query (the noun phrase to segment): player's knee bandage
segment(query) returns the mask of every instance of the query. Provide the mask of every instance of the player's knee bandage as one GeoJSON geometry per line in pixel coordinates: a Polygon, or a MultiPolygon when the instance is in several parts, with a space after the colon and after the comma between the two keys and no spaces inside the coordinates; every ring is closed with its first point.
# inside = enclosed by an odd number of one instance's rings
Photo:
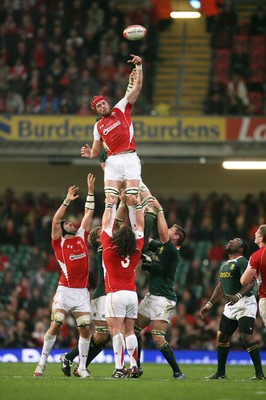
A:
{"type": "Polygon", "coordinates": [[[145,208],[148,204],[148,203],[152,198],[153,200],[153,196],[148,196],[144,198],[141,203],[142,207],[145,208]]]}
{"type": "Polygon", "coordinates": [[[59,312],[52,312],[51,317],[51,321],[57,323],[60,327],[63,323],[65,318],[65,315],[63,313],[59,312]]]}
{"type": "Polygon", "coordinates": [[[138,194],[138,188],[136,187],[129,187],[125,189],[125,192],[126,196],[128,195],[132,195],[137,196],[138,194]]]}
{"type": "Polygon", "coordinates": [[[95,326],[95,331],[100,334],[104,334],[109,333],[109,331],[108,327],[99,326],[95,326]]]}
{"type": "Polygon", "coordinates": [[[76,317],[76,321],[78,328],[82,328],[89,327],[90,325],[90,316],[86,315],[82,315],[84,316],[81,316],[77,318],[76,317]]]}
{"type": "Polygon", "coordinates": [[[106,186],[104,189],[105,194],[107,194],[107,193],[113,196],[119,196],[119,190],[117,188],[109,186],[106,186]]]}
{"type": "Polygon", "coordinates": [[[152,330],[151,333],[152,336],[156,336],[163,337],[165,336],[165,332],[157,330],[152,330]]]}

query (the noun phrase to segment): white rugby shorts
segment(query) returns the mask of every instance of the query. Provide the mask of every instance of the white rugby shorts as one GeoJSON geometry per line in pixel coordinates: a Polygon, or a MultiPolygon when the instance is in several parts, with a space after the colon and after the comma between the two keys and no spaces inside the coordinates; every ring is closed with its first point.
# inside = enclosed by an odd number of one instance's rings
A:
{"type": "Polygon", "coordinates": [[[238,302],[233,305],[229,305],[227,304],[225,305],[223,314],[228,318],[234,320],[238,320],[243,317],[250,317],[255,319],[256,318],[257,310],[257,303],[256,299],[254,295],[248,297],[246,296],[242,297],[238,302]]]}
{"type": "Polygon", "coordinates": [[[113,155],[108,157],[105,164],[104,176],[104,180],[114,180],[118,181],[131,180],[141,180],[141,165],[140,160],[136,152],[133,153],[129,153],[113,155]]]}
{"type": "Polygon", "coordinates": [[[106,321],[105,312],[106,298],[105,294],[104,296],[101,296],[95,299],[92,299],[91,304],[91,315],[93,320],[100,321],[106,321]]]}
{"type": "Polygon", "coordinates": [[[119,317],[126,318],[124,317],[136,319],[138,310],[138,300],[137,293],[132,291],[124,290],[106,294],[106,309],[105,307],[106,314],[106,318],[111,317],[119,317]]]}
{"type": "Polygon", "coordinates": [[[144,298],[141,302],[139,306],[138,313],[148,318],[152,321],[158,320],[163,321],[170,323],[172,317],[175,312],[176,302],[172,300],[167,299],[166,297],[160,296],[151,295],[150,293],[147,293],[144,298]]]}
{"type": "Polygon", "coordinates": [[[67,312],[71,311],[72,312],[86,312],[91,313],[90,300],[90,293],[87,288],[71,288],[59,286],[56,292],[54,297],[52,306],[52,310],[57,309],[61,309],[67,312]]]}
{"type": "Polygon", "coordinates": [[[259,303],[259,312],[265,326],[266,328],[266,298],[260,298],[259,303]]]}

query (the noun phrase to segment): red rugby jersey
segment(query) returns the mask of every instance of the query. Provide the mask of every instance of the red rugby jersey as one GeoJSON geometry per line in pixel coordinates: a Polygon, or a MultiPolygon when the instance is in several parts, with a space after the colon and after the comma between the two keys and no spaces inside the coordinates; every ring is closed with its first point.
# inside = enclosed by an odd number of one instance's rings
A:
{"type": "Polygon", "coordinates": [[[128,150],[136,150],[135,142],[133,125],[130,116],[132,106],[125,97],[114,106],[109,116],[102,118],[94,125],[94,129],[93,134],[95,140],[102,140],[106,144],[106,148],[108,156],[112,155],[128,150]]]}
{"type": "Polygon", "coordinates": [[[136,250],[134,254],[130,256],[124,257],[119,255],[116,248],[112,243],[112,238],[104,230],[101,234],[101,237],[103,249],[103,265],[105,273],[105,283],[106,293],[122,290],[136,291],[135,277],[135,273],[136,267],[140,259],[141,253],[143,247],[144,241],[143,233],[136,241],[136,250]]]}
{"type": "Polygon", "coordinates": [[[88,234],[90,234],[80,227],[73,238],[66,238],[66,239],[61,236],[59,239],[51,241],[57,260],[61,268],[61,273],[58,285],[73,288],[87,288],[89,285],[88,275],[89,269],[89,259],[87,242],[88,234]]]}
{"type": "Polygon", "coordinates": [[[257,278],[259,286],[259,288],[258,293],[260,298],[265,298],[266,296],[266,246],[262,246],[262,247],[251,255],[249,261],[247,269],[248,268],[255,269],[257,272],[257,278]]]}

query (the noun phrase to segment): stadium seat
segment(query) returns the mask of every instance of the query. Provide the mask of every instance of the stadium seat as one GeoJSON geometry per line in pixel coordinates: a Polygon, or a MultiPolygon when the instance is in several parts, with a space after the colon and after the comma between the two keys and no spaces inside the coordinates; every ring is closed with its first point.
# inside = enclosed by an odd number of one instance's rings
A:
{"type": "Polygon", "coordinates": [[[259,92],[255,91],[255,92],[250,91],[248,94],[251,106],[251,110],[252,114],[257,115],[261,115],[263,112],[263,94],[259,92]]]}
{"type": "Polygon", "coordinates": [[[243,49],[244,52],[248,52],[249,50],[249,36],[246,34],[238,34],[234,36],[233,41],[234,46],[239,45],[241,45],[243,49]]]}

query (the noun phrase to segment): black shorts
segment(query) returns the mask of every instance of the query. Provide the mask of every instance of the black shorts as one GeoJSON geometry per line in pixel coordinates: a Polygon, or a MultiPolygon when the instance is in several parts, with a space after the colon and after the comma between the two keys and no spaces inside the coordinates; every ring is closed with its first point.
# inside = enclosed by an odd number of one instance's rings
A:
{"type": "Polygon", "coordinates": [[[237,328],[239,329],[239,334],[243,333],[252,335],[254,327],[255,319],[251,317],[243,317],[238,320],[232,320],[227,317],[223,314],[220,322],[219,331],[225,334],[230,337],[231,337],[237,328]]]}

